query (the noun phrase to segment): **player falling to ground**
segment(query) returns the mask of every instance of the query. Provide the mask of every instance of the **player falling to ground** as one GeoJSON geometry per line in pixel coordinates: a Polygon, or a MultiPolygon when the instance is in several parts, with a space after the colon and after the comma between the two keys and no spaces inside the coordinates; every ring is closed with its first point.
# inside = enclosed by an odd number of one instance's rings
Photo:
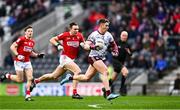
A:
{"type": "Polygon", "coordinates": [[[26,90],[26,95],[25,100],[28,101],[32,101],[32,99],[30,93],[31,92],[30,87],[31,84],[33,79],[33,69],[30,60],[30,56],[41,58],[43,58],[44,54],[42,53],[36,53],[33,49],[35,43],[33,39],[33,28],[31,26],[27,26],[24,30],[25,31],[25,35],[20,37],[14,42],[13,43],[10,47],[11,50],[14,55],[14,65],[16,73],[16,75],[14,75],[8,72],[6,73],[1,74],[0,79],[1,82],[7,79],[17,82],[22,82],[24,81],[24,77],[23,76],[25,75],[27,79],[26,90]]]}
{"type": "MultiPolygon", "coordinates": [[[[127,42],[128,37],[128,33],[126,31],[122,31],[120,35],[120,41],[117,43],[118,47],[119,55],[117,56],[113,56],[112,62],[114,69],[114,73],[112,75],[111,79],[109,79],[110,86],[112,85],[113,81],[115,81],[118,75],[118,73],[121,73],[122,77],[121,82],[120,92],[122,96],[126,95],[126,88],[125,84],[126,78],[128,74],[128,70],[126,66],[124,64],[125,61],[127,56],[131,56],[132,54],[130,47],[127,42]]],[[[104,87],[102,90],[105,92],[105,91],[104,87]]]]}
{"type": "Polygon", "coordinates": [[[83,74],[71,76],[71,74],[67,74],[65,80],[64,78],[61,82],[61,85],[71,80],[75,80],[84,81],[90,80],[96,73],[97,72],[101,73],[103,75],[103,79],[102,81],[106,90],[107,99],[109,100],[117,98],[120,95],[111,93],[109,85],[108,76],[108,72],[107,67],[104,63],[106,52],[107,54],[107,49],[109,45],[112,47],[112,54],[114,55],[118,55],[118,51],[117,46],[114,40],[112,35],[107,31],[109,28],[109,20],[105,19],[100,19],[98,25],[99,26],[97,31],[92,32],[89,36],[86,42],[86,44],[88,44],[90,51],[88,58],[88,61],[90,64],[84,76],[84,74],[83,74]]]}
{"type": "MultiPolygon", "coordinates": [[[[74,75],[75,76],[81,73],[81,69],[79,67],[74,61],[77,56],[79,49],[80,43],[83,44],[84,44],[84,38],[82,34],[83,33],[78,32],[79,30],[79,25],[73,22],[69,24],[69,32],[65,32],[60,34],[59,35],[54,37],[50,39],[50,43],[54,45],[59,49],[57,50],[62,50],[61,55],[60,53],[60,58],[59,63],[60,63],[57,67],[52,73],[48,73],[34,80],[34,82],[32,86],[30,87],[34,88],[35,86],[35,84],[37,84],[40,82],[47,80],[54,80],[58,78],[62,75],[68,70],[72,72],[74,75]],[[60,43],[61,41],[62,43],[62,44],[60,43]]],[[[77,92],[77,85],[78,81],[77,80],[73,80],[73,93],[72,98],[77,99],[83,99],[77,92]]],[[[86,45],[85,44],[84,49],[86,49],[86,45]]]]}

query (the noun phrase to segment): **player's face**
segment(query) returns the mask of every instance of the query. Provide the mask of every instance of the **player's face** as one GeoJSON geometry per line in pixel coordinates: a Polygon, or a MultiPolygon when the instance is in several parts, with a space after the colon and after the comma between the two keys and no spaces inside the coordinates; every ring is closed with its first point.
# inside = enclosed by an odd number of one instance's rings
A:
{"type": "Polygon", "coordinates": [[[105,33],[109,28],[109,23],[104,23],[100,24],[100,26],[101,30],[105,33]]]}
{"type": "Polygon", "coordinates": [[[25,36],[29,37],[27,38],[32,38],[33,34],[33,29],[32,28],[28,28],[25,32],[25,36]]]}
{"type": "Polygon", "coordinates": [[[77,34],[79,30],[79,26],[75,25],[73,27],[72,25],[71,31],[70,29],[71,34],[76,35],[77,34]]]}
{"type": "Polygon", "coordinates": [[[121,33],[120,37],[121,41],[127,41],[128,35],[127,33],[121,33]]]}

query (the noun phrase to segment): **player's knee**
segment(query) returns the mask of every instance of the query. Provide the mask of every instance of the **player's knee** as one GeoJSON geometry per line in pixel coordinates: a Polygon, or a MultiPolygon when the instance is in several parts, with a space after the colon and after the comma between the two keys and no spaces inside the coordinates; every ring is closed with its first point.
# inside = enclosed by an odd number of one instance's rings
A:
{"type": "Polygon", "coordinates": [[[30,83],[33,79],[33,77],[28,77],[27,81],[28,80],[30,83]]]}
{"type": "Polygon", "coordinates": [[[82,73],[82,72],[83,71],[79,70],[75,72],[74,71],[74,75],[78,75],[82,73]]]}
{"type": "Polygon", "coordinates": [[[55,80],[59,79],[58,78],[58,76],[54,75],[52,75],[51,78],[55,80]]]}
{"type": "Polygon", "coordinates": [[[85,76],[84,79],[85,81],[89,81],[90,79],[90,77],[89,76],[85,76]]]}
{"type": "Polygon", "coordinates": [[[123,71],[122,74],[122,75],[126,77],[128,75],[129,71],[127,69],[123,71]]]}
{"type": "Polygon", "coordinates": [[[108,70],[107,70],[102,73],[106,76],[108,76],[108,70]]]}
{"type": "Polygon", "coordinates": [[[48,73],[47,75],[48,79],[53,79],[54,80],[58,79],[58,77],[57,73],[53,72],[54,73],[48,73]]]}

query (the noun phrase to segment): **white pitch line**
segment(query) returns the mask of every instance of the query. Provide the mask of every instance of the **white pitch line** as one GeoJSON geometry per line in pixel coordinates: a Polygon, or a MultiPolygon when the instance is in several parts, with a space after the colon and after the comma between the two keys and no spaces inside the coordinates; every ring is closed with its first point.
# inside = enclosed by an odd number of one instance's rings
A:
{"type": "Polygon", "coordinates": [[[99,105],[103,105],[101,104],[92,104],[87,106],[90,106],[88,107],[97,108],[103,108],[99,105]]]}

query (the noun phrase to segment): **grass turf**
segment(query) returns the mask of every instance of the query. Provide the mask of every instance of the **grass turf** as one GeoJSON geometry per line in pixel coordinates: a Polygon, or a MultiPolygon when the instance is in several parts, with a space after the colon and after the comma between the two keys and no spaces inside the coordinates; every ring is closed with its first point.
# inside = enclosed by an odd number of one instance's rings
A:
{"type": "Polygon", "coordinates": [[[53,97],[49,96],[45,97],[34,97],[32,98],[36,101],[29,101],[31,102],[24,101],[24,97],[6,96],[0,96],[0,110],[5,109],[29,109],[78,109],[76,110],[83,109],[107,109],[111,110],[116,109],[180,109],[180,97],[178,96],[132,96],[120,97],[111,101],[109,101],[105,100],[102,96],[96,96],[98,97],[93,96],[85,97],[81,100],[73,99],[70,97],[65,96],[61,97],[53,97]]]}

